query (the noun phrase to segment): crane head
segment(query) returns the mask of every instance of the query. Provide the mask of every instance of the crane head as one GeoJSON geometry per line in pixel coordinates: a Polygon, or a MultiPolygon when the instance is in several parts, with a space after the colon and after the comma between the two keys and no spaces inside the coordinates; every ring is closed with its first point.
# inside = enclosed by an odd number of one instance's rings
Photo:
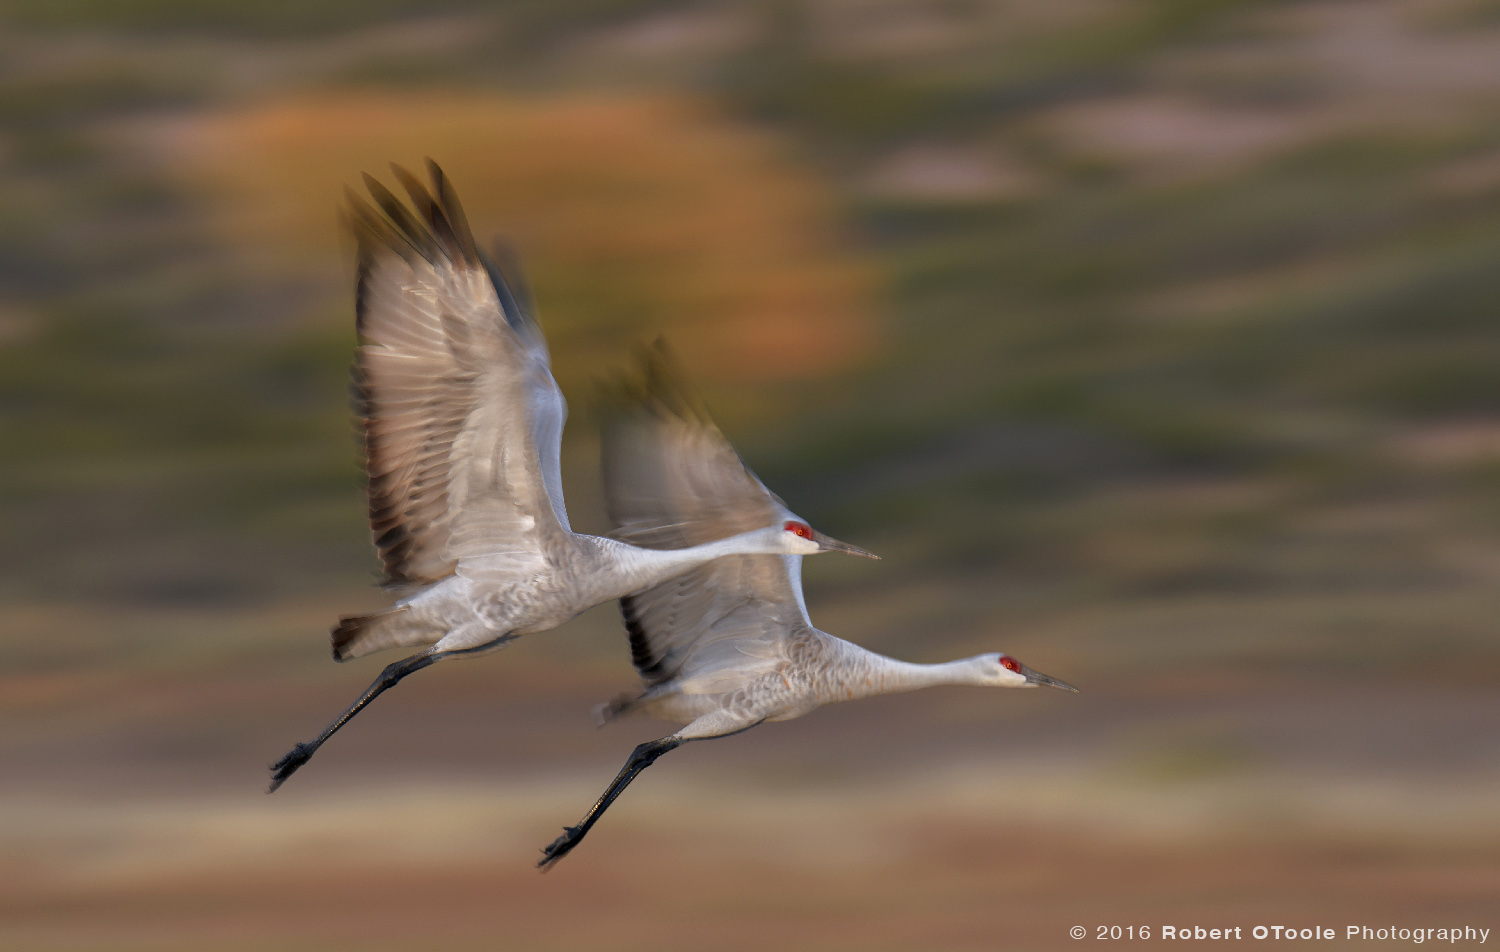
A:
{"type": "Polygon", "coordinates": [[[819,552],[832,551],[878,560],[880,557],[866,550],[835,539],[813,529],[804,522],[790,518],[783,524],[782,531],[785,535],[784,542],[792,554],[814,554],[819,552]]]}
{"type": "Polygon", "coordinates": [[[1070,684],[1033,670],[1016,659],[1006,654],[982,655],[984,661],[994,666],[993,675],[996,686],[1029,688],[1044,685],[1076,693],[1077,689],[1070,684]]]}

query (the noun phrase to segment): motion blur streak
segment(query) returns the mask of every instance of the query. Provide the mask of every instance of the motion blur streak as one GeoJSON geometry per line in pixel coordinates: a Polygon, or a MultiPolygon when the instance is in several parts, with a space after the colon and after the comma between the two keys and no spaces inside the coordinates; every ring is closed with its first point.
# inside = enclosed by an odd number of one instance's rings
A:
{"type": "Polygon", "coordinates": [[[1497,891],[1500,618],[1500,21],[1490,0],[971,0],[514,0],[6,0],[0,16],[0,946],[55,949],[652,948],[1057,948],[1077,923],[1489,924],[1497,891]],[[603,532],[588,389],[661,331],[676,343],[730,441],[812,525],[884,559],[809,559],[805,592],[818,624],[884,654],[925,662],[1003,649],[1084,692],[946,689],[863,701],[678,752],[635,784],[577,855],[543,878],[529,864],[630,748],[664,729],[644,719],[593,730],[590,707],[636,684],[615,609],[601,608],[490,665],[440,667],[385,697],[274,799],[260,795],[263,766],[381,660],[326,661],[327,618],[378,607],[347,405],[352,252],[339,248],[334,206],[359,173],[433,156],[459,182],[472,222],[508,236],[531,272],[559,383],[576,399],[562,463],[573,526],[603,532]]]}

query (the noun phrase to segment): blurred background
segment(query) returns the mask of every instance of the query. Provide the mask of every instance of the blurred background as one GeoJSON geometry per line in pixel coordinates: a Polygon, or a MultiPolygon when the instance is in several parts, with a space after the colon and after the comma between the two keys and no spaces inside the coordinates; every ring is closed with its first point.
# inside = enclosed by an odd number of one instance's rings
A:
{"type": "Polygon", "coordinates": [[[8,0],[0,10],[0,797],[0,944],[9,949],[1043,949],[1066,945],[1069,926],[1292,926],[1500,927],[1500,636],[1500,4],[1492,0],[116,0],[8,0]],[[808,561],[813,620],[830,632],[916,662],[1004,649],[1083,693],[941,689],[841,706],[671,755],[641,778],[580,850],[542,878],[536,851],[582,813],[634,745],[670,728],[641,720],[594,730],[589,707],[636,684],[613,605],[491,658],[424,671],[379,700],[273,798],[264,766],[340,711],[392,656],[333,665],[325,636],[336,615],[379,607],[345,390],[352,335],[352,257],[334,222],[341,187],[430,155],[447,168],[481,238],[504,236],[526,260],[572,417],[564,448],[574,525],[604,531],[589,394],[642,341],[667,333],[749,463],[811,523],[886,559],[808,561]]]}

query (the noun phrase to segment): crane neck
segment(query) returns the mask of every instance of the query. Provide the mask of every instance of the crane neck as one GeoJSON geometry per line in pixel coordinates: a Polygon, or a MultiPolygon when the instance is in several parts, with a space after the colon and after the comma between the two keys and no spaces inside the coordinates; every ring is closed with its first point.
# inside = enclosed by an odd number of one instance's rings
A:
{"type": "Polygon", "coordinates": [[[884,662],[884,693],[895,693],[942,685],[986,685],[992,683],[988,673],[981,667],[979,658],[968,658],[932,664],[911,663],[878,655],[884,662]]]}
{"type": "Polygon", "coordinates": [[[987,686],[995,683],[992,673],[980,656],[933,664],[923,664],[906,662],[873,652],[848,642],[828,636],[838,657],[827,669],[838,672],[831,687],[829,700],[841,700],[904,692],[942,685],[968,685],[987,686]]]}
{"type": "Polygon", "coordinates": [[[717,558],[743,554],[783,554],[783,550],[777,545],[779,532],[759,529],[703,544],[677,549],[650,549],[619,542],[613,543],[621,547],[617,556],[617,564],[621,567],[622,581],[629,586],[622,594],[639,591],[661,583],[717,558]]]}

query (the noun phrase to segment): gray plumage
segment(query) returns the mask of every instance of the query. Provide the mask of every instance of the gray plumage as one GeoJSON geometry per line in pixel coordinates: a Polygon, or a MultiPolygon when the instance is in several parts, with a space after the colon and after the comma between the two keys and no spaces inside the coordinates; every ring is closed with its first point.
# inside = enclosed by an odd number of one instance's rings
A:
{"type": "MultiPolygon", "coordinates": [[[[941,664],[913,664],[880,655],[814,628],[801,593],[801,556],[745,554],[720,558],[620,601],[635,664],[645,690],[599,708],[601,721],[637,711],[684,726],[669,736],[638,747],[622,771],[584,819],[544,850],[543,868],[569,852],[630,781],[661,754],[688,741],[727,736],[769,721],[791,720],[827,703],[944,684],[1075,689],[1001,654],[988,654],[941,664]]],[[[802,523],[745,465],[685,385],[661,349],[648,354],[634,404],[605,427],[605,495],[620,538],[651,546],[690,546],[718,535],[769,522],[802,523]]]]}
{"type": "Polygon", "coordinates": [[[312,743],[298,745],[272,767],[273,791],[329,737],[376,696],[409,674],[441,659],[488,654],[519,636],[551,629],[594,605],[648,588],[713,558],[739,552],[780,553],[855,549],[809,531],[804,537],[770,521],[688,547],[650,548],[571,531],[561,489],[559,458],[567,405],[552,376],[544,336],[495,267],[478,250],[458,202],[441,170],[429,161],[430,189],[403,168],[392,169],[410,198],[410,209],[369,175],[364,181],[379,210],[349,190],[345,219],[358,245],[357,323],[360,339],[354,370],[356,412],[365,450],[370,520],[387,587],[399,597],[394,607],[381,613],[343,618],[332,634],[334,657],[343,661],[395,646],[430,646],[391,667],[312,743]]]}

